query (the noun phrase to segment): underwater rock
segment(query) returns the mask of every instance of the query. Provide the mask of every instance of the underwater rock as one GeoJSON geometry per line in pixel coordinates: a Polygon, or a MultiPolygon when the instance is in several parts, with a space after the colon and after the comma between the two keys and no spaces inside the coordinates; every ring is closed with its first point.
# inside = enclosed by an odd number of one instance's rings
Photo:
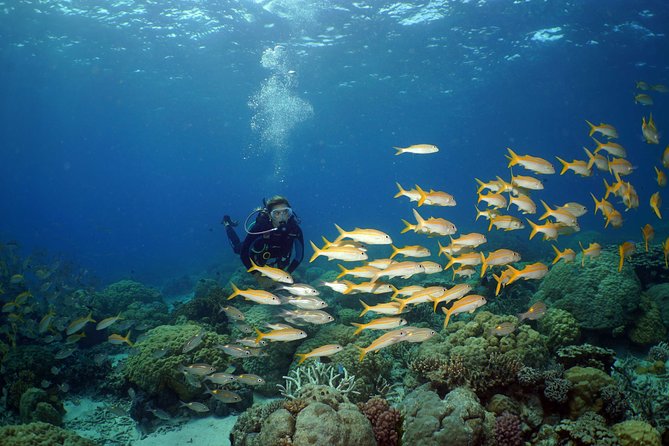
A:
{"type": "Polygon", "coordinates": [[[351,403],[340,404],[338,411],[326,404],[314,401],[299,413],[295,422],[295,432],[293,436],[293,444],[297,446],[318,446],[322,445],[337,446],[346,446],[350,445],[363,446],[375,446],[376,442],[371,424],[367,418],[351,403]]]}
{"type": "Polygon", "coordinates": [[[573,367],[565,371],[564,377],[572,383],[572,388],[569,394],[569,400],[568,402],[570,418],[575,419],[587,412],[592,412],[597,413],[602,411],[604,403],[601,394],[601,389],[607,386],[615,385],[615,382],[611,376],[598,369],[590,367],[573,367]]]}
{"type": "Polygon", "coordinates": [[[560,262],[552,267],[541,283],[533,299],[543,301],[550,307],[556,307],[570,312],[580,324],[581,328],[611,332],[627,325],[633,320],[634,311],[638,308],[641,285],[632,268],[624,268],[621,272],[617,272],[619,256],[609,251],[603,251],[597,259],[588,259],[582,267],[579,262],[569,263],[560,262]]]}
{"type": "Polygon", "coordinates": [[[660,283],[662,284],[655,285],[646,290],[646,294],[658,307],[663,324],[667,327],[669,327],[669,283],[660,283]]]}
{"type": "Polygon", "coordinates": [[[96,446],[95,442],[81,437],[74,433],[48,423],[38,422],[28,424],[4,426],[0,428],[0,443],[4,446],[57,446],[61,445],[66,446],[96,446]]]}
{"type": "Polygon", "coordinates": [[[55,396],[50,396],[45,390],[32,387],[24,392],[20,400],[20,413],[22,420],[28,423],[37,421],[52,424],[56,426],[61,426],[63,417],[65,411],[62,405],[55,396]]]}
{"type": "Polygon", "coordinates": [[[567,311],[557,308],[549,308],[544,317],[539,320],[537,326],[539,332],[547,337],[547,343],[548,347],[552,352],[561,347],[576,343],[579,339],[581,335],[580,328],[576,319],[567,311]]]}
{"type": "Polygon", "coordinates": [[[557,361],[566,368],[570,368],[575,366],[590,367],[595,367],[609,374],[616,358],[614,350],[588,344],[582,344],[562,348],[557,351],[556,356],[557,361]]]}
{"type": "Polygon", "coordinates": [[[628,333],[629,339],[635,343],[640,344],[653,344],[667,339],[667,329],[662,319],[659,307],[656,301],[652,299],[646,294],[642,294],[639,309],[641,314],[637,317],[628,333]]]}
{"type": "Polygon", "coordinates": [[[621,446],[661,446],[661,437],[658,431],[645,421],[639,420],[629,420],[614,425],[612,427],[613,433],[617,436],[621,446]]]}
{"type": "Polygon", "coordinates": [[[476,395],[469,389],[462,387],[453,389],[442,401],[436,392],[432,391],[428,383],[407,394],[400,407],[400,412],[403,418],[403,429],[402,444],[428,446],[438,446],[442,445],[457,446],[466,446],[476,444],[483,444],[486,439],[491,439],[494,423],[494,415],[486,411],[481,405],[476,395]]]}

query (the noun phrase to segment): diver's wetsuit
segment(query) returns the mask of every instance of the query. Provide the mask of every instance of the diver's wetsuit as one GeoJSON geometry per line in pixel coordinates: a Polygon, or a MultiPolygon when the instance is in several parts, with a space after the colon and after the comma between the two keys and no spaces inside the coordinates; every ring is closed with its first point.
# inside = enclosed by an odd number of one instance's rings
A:
{"type": "MultiPolygon", "coordinates": [[[[226,226],[226,232],[235,253],[240,255],[241,260],[247,268],[251,268],[251,260],[259,266],[269,265],[292,273],[302,261],[304,254],[304,246],[303,233],[293,215],[287,223],[281,225],[275,230],[261,234],[248,234],[242,244],[232,225],[226,226]]],[[[268,231],[274,227],[267,213],[261,211],[248,231],[254,233],[268,231]]]]}

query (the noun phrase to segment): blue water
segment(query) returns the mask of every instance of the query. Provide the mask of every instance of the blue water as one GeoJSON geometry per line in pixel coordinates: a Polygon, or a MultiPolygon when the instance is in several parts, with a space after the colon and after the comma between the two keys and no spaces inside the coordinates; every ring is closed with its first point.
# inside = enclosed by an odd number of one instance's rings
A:
{"type": "MultiPolygon", "coordinates": [[[[636,171],[628,178],[640,195],[641,207],[624,214],[626,224],[619,231],[606,230],[612,243],[640,236],[639,227],[651,221],[661,236],[663,230],[647,204],[656,188],[652,166],[658,165],[666,140],[654,147],[641,142],[641,117],[652,111],[659,130],[668,128],[669,94],[653,93],[655,106],[634,105],[635,81],[669,84],[667,29],[669,9],[664,1],[516,2],[497,1],[453,2],[234,1],[183,2],[0,0],[0,194],[0,239],[17,241],[26,252],[39,248],[77,263],[107,283],[127,276],[149,283],[235,261],[219,221],[225,212],[241,220],[268,195],[285,194],[301,218],[307,240],[336,234],[333,225],[373,227],[398,235],[402,218],[411,219],[411,207],[405,199],[393,200],[396,182],[447,191],[457,197],[458,207],[423,211],[455,222],[461,231],[484,230],[484,222],[474,223],[475,178],[507,177],[505,147],[545,158],[586,159],[581,146],[593,148],[584,119],[616,125],[636,171]],[[280,86],[264,95],[261,108],[275,117],[252,128],[257,109],[248,105],[274,75],[280,86]],[[442,151],[432,156],[394,156],[393,145],[436,143],[442,151]],[[268,69],[260,64],[267,49],[281,53],[281,65],[268,69]]],[[[550,176],[540,197],[548,202],[579,201],[592,209],[591,191],[602,196],[602,174],[588,178],[550,176]]],[[[604,231],[602,217],[589,215],[581,220],[582,230],[604,231]]]]}

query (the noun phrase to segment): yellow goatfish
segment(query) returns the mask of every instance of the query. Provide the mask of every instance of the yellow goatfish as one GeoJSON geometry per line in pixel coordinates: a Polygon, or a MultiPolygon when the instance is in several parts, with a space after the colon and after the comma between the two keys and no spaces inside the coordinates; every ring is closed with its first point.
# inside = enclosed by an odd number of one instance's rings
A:
{"type": "Polygon", "coordinates": [[[285,271],[281,270],[282,269],[266,266],[258,266],[252,259],[251,261],[252,267],[247,270],[247,272],[252,272],[256,271],[261,273],[260,274],[271,279],[271,280],[283,283],[291,284],[295,283],[291,275],[285,271]]]}
{"type": "Polygon", "coordinates": [[[649,249],[648,247],[648,243],[654,239],[655,233],[653,228],[650,224],[646,224],[645,226],[641,228],[644,241],[645,245],[645,250],[647,253],[649,249]]]}
{"type": "Polygon", "coordinates": [[[613,174],[624,175],[628,175],[632,173],[635,167],[627,160],[623,158],[614,158],[609,160],[608,164],[609,168],[609,173],[613,174]]]}
{"type": "Polygon", "coordinates": [[[402,329],[397,329],[384,334],[372,342],[368,347],[364,348],[357,346],[361,353],[360,354],[359,360],[362,361],[367,353],[373,352],[405,340],[408,335],[408,332],[402,329]]]}
{"type": "Polygon", "coordinates": [[[114,317],[109,317],[104,319],[97,324],[96,329],[97,330],[101,330],[106,328],[110,326],[120,319],[120,313],[116,316],[114,317]]]}
{"type": "Polygon", "coordinates": [[[653,105],[653,100],[651,96],[647,94],[637,94],[634,98],[635,103],[638,103],[647,106],[653,105]]]}
{"type": "Polygon", "coordinates": [[[579,246],[581,247],[582,253],[582,267],[584,264],[586,257],[594,258],[598,257],[601,253],[601,245],[597,243],[590,243],[588,248],[584,248],[580,241],[579,246]]]}
{"type": "Polygon", "coordinates": [[[552,262],[552,265],[556,264],[558,261],[562,260],[566,263],[572,263],[576,256],[575,250],[568,248],[561,252],[556,246],[552,245],[553,250],[555,251],[556,255],[552,262]]]}
{"type": "Polygon", "coordinates": [[[401,255],[405,257],[414,257],[416,258],[429,257],[431,254],[429,249],[419,245],[415,245],[407,246],[400,248],[390,245],[393,251],[389,258],[393,259],[396,255],[401,255]]]}
{"type": "Polygon", "coordinates": [[[490,207],[497,209],[507,206],[507,201],[505,197],[499,193],[492,193],[484,194],[480,193],[478,196],[477,203],[483,201],[490,207]]]}
{"type": "Polygon", "coordinates": [[[335,239],[335,243],[346,238],[372,245],[385,245],[393,243],[391,237],[387,234],[381,231],[374,229],[366,229],[356,228],[351,231],[346,231],[339,226],[335,224],[335,226],[339,233],[339,236],[335,239]]]}
{"type": "Polygon", "coordinates": [[[490,253],[487,258],[483,253],[481,253],[482,267],[480,277],[483,277],[488,266],[495,266],[504,265],[522,260],[520,254],[514,251],[507,249],[499,249],[490,253]]]}
{"type": "Polygon", "coordinates": [[[360,302],[364,308],[358,317],[364,316],[368,312],[373,312],[379,314],[392,315],[396,315],[400,314],[399,308],[400,304],[393,301],[379,304],[371,306],[360,300],[360,302]]]}
{"type": "Polygon", "coordinates": [[[457,277],[455,276],[469,278],[475,275],[476,273],[475,267],[464,265],[457,268],[458,269],[453,269],[453,280],[457,277]]]}
{"type": "Polygon", "coordinates": [[[454,206],[457,204],[453,196],[445,192],[441,191],[436,191],[431,188],[429,192],[425,192],[420,186],[416,185],[416,189],[419,193],[420,197],[417,204],[420,208],[423,204],[429,205],[442,206],[447,207],[454,206]]]}
{"type": "Polygon", "coordinates": [[[601,123],[597,126],[593,124],[586,120],[586,122],[590,127],[590,131],[589,136],[593,136],[594,133],[597,132],[610,139],[618,138],[618,134],[616,129],[612,125],[601,123]]]}
{"type": "Polygon", "coordinates": [[[307,335],[303,330],[292,328],[288,328],[273,330],[267,333],[262,333],[259,329],[255,328],[256,334],[257,332],[256,344],[265,338],[271,341],[279,341],[286,342],[305,338],[307,335]]]}
{"type": "Polygon", "coordinates": [[[509,215],[497,215],[488,220],[490,221],[488,229],[490,231],[493,227],[507,231],[522,229],[525,227],[521,220],[516,217],[509,215]]]}
{"type": "Polygon", "coordinates": [[[617,143],[609,141],[603,143],[594,138],[593,139],[597,146],[594,151],[594,154],[598,154],[602,150],[615,157],[626,158],[627,153],[624,147],[617,143]]]}
{"type": "Polygon", "coordinates": [[[440,303],[444,303],[446,304],[452,301],[457,300],[463,297],[469,293],[472,289],[471,285],[467,284],[457,284],[448,290],[440,296],[433,299],[434,304],[433,307],[435,313],[437,308],[440,303]]]}
{"type": "Polygon", "coordinates": [[[436,331],[429,328],[407,326],[403,329],[408,333],[404,341],[411,343],[423,342],[431,338],[436,335],[436,331]]]}
{"type": "Polygon", "coordinates": [[[479,252],[469,252],[461,255],[457,257],[446,254],[449,259],[449,261],[444,267],[446,270],[450,268],[454,265],[464,265],[475,266],[481,264],[481,258],[479,252]]]}
{"type": "Polygon", "coordinates": [[[435,153],[439,151],[438,147],[436,145],[426,144],[418,144],[405,147],[392,147],[397,150],[396,155],[400,155],[404,153],[423,154],[428,154],[435,153]]]}
{"type": "Polygon", "coordinates": [[[370,266],[362,266],[350,269],[347,269],[340,264],[338,266],[342,272],[335,278],[339,279],[344,276],[349,275],[360,278],[370,278],[374,276],[380,269],[370,266]]]}
{"type": "Polygon", "coordinates": [[[478,195],[486,189],[492,192],[501,192],[505,188],[503,180],[498,179],[489,181],[488,183],[482,181],[475,177],[475,180],[479,185],[477,192],[478,195]]]}
{"type": "Polygon", "coordinates": [[[509,204],[506,209],[509,209],[513,205],[517,206],[518,210],[525,214],[536,214],[536,205],[532,199],[528,196],[524,194],[520,194],[517,196],[511,196],[509,199],[509,204]]]}
{"type": "Polygon", "coordinates": [[[544,188],[543,183],[538,179],[530,176],[512,175],[511,180],[511,185],[521,188],[531,190],[543,190],[544,188]]]}
{"type": "Polygon", "coordinates": [[[301,359],[298,361],[298,365],[302,364],[306,359],[314,357],[324,357],[331,356],[341,351],[342,351],[343,347],[338,344],[329,344],[314,349],[307,353],[295,353],[301,359]]]}
{"type": "Polygon", "coordinates": [[[668,258],[669,252],[669,237],[667,237],[667,238],[663,244],[662,245],[665,263],[665,268],[669,268],[668,258]]]}
{"type": "Polygon", "coordinates": [[[425,274],[433,274],[438,273],[443,271],[443,269],[440,264],[437,263],[432,261],[422,261],[418,264],[422,265],[425,270],[425,274]]]}
{"type": "Polygon", "coordinates": [[[344,261],[360,261],[369,259],[367,253],[357,248],[343,246],[341,247],[331,247],[327,249],[319,249],[314,243],[310,241],[311,246],[315,252],[310,259],[310,263],[320,256],[326,256],[330,261],[334,259],[344,261]]]}
{"type": "Polygon", "coordinates": [[[125,337],[115,333],[108,336],[108,342],[115,345],[119,345],[125,343],[132,348],[134,344],[130,341],[129,337],[131,332],[129,330],[125,337]]]}
{"type": "Polygon", "coordinates": [[[484,305],[487,301],[483,296],[479,295],[469,295],[460,299],[453,304],[448,310],[444,307],[442,310],[446,316],[443,327],[445,329],[447,326],[451,317],[451,316],[466,312],[472,313],[478,308],[484,305]]]}
{"type": "Polygon", "coordinates": [[[450,235],[451,244],[454,245],[472,248],[475,248],[487,242],[486,236],[484,234],[476,233],[471,233],[467,234],[462,234],[459,238],[455,239],[450,235]]]}
{"type": "Polygon", "coordinates": [[[592,175],[592,171],[590,167],[588,167],[588,162],[580,160],[573,160],[572,162],[568,162],[558,157],[556,157],[560,162],[563,166],[560,174],[561,176],[569,170],[572,170],[576,174],[582,176],[587,177],[592,175]]]}
{"type": "Polygon", "coordinates": [[[391,284],[382,283],[374,281],[364,282],[356,284],[347,280],[342,281],[348,286],[341,294],[351,294],[364,293],[379,294],[392,293],[396,291],[396,288],[391,284]]]}
{"type": "Polygon", "coordinates": [[[407,279],[416,274],[425,272],[425,267],[418,262],[408,261],[401,262],[397,262],[392,264],[385,269],[379,271],[369,280],[373,283],[382,277],[386,277],[391,278],[396,277],[400,277],[407,279]]]}
{"type": "Polygon", "coordinates": [[[548,267],[541,262],[537,262],[532,264],[527,265],[521,270],[516,269],[509,265],[508,264],[507,269],[511,271],[509,279],[507,285],[512,283],[520,279],[526,280],[535,280],[542,279],[548,272],[548,267]]]}
{"type": "Polygon", "coordinates": [[[423,287],[418,285],[409,285],[411,286],[404,287],[395,291],[391,297],[391,299],[398,296],[410,296],[417,292],[422,290],[426,288],[423,287]]]}
{"type": "Polygon", "coordinates": [[[541,158],[528,155],[519,156],[514,151],[508,148],[509,156],[506,156],[509,161],[508,167],[511,167],[515,165],[519,165],[538,174],[552,174],[556,172],[552,164],[548,161],[541,158]]]}
{"type": "Polygon", "coordinates": [[[403,312],[405,306],[409,304],[414,305],[421,303],[432,302],[436,298],[438,298],[448,291],[444,287],[438,286],[431,286],[419,291],[404,299],[393,297],[392,299],[400,304],[399,309],[399,313],[403,312]]]}
{"type": "Polygon", "coordinates": [[[634,243],[630,241],[626,241],[621,244],[618,249],[620,258],[619,261],[618,272],[622,271],[623,264],[624,262],[624,258],[630,256],[634,253],[636,248],[634,243]]]}
{"type": "Polygon", "coordinates": [[[576,202],[569,202],[557,208],[560,210],[563,210],[568,212],[577,218],[586,214],[588,209],[583,205],[576,202]]]}
{"type": "Polygon", "coordinates": [[[413,208],[413,213],[417,223],[414,225],[404,220],[402,220],[406,227],[400,233],[404,233],[412,230],[417,233],[421,233],[431,235],[437,235],[446,236],[451,235],[457,232],[456,226],[451,222],[441,218],[436,218],[432,217],[425,219],[413,208]]]}
{"type": "Polygon", "coordinates": [[[586,153],[588,157],[587,168],[591,169],[594,164],[598,170],[603,171],[608,171],[608,159],[604,155],[598,154],[594,154],[587,149],[588,148],[582,147],[586,153]]]}
{"type": "Polygon", "coordinates": [[[656,215],[659,219],[662,219],[661,213],[659,208],[660,208],[662,201],[659,192],[660,191],[653,193],[650,198],[650,205],[656,215]]]}
{"type": "Polygon", "coordinates": [[[542,199],[541,202],[545,210],[545,213],[539,217],[540,220],[544,220],[548,218],[554,218],[556,223],[561,223],[567,226],[577,226],[577,221],[573,214],[566,210],[557,208],[552,210],[542,199]]]}
{"type": "Polygon", "coordinates": [[[234,292],[227,298],[230,300],[239,295],[243,296],[246,300],[250,300],[257,303],[261,304],[270,305],[280,305],[281,303],[279,298],[275,295],[265,290],[251,289],[242,290],[236,287],[235,283],[231,283],[231,286],[234,292]]]}
{"type": "Polygon", "coordinates": [[[405,319],[396,317],[383,317],[372,320],[368,323],[364,324],[354,323],[350,323],[357,328],[353,334],[356,335],[366,329],[371,330],[383,330],[397,328],[404,326],[407,322],[405,319]]]}
{"type": "Polygon", "coordinates": [[[507,268],[498,275],[493,274],[493,278],[497,283],[495,292],[495,296],[498,296],[500,292],[502,286],[506,286],[508,283],[510,279],[512,272],[511,270],[507,268]]]}
{"type": "Polygon", "coordinates": [[[558,233],[559,228],[557,224],[551,222],[547,222],[542,225],[535,224],[535,223],[528,219],[527,220],[529,224],[532,229],[529,237],[530,241],[537,233],[544,233],[543,240],[554,240],[558,238],[559,232],[558,233]]]}
{"type": "Polygon", "coordinates": [[[70,335],[80,330],[89,322],[97,322],[92,319],[92,310],[86,317],[82,317],[75,320],[71,322],[66,331],[66,335],[70,335]]]}

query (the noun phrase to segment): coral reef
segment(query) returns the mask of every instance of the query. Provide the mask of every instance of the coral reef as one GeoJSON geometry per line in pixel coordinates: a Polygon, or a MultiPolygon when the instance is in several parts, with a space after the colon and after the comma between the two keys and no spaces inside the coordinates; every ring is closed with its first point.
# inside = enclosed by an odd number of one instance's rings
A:
{"type": "Polygon", "coordinates": [[[552,267],[542,281],[534,298],[543,301],[550,307],[556,307],[570,312],[580,324],[581,328],[611,332],[619,330],[630,323],[633,315],[638,306],[641,289],[640,283],[632,268],[625,268],[620,272],[616,271],[619,259],[617,254],[609,251],[603,251],[598,258],[587,262],[582,267],[579,262],[569,263],[560,262],[552,267]]]}
{"type": "Polygon", "coordinates": [[[376,397],[364,403],[358,403],[358,407],[371,422],[376,441],[378,446],[398,446],[400,438],[401,418],[399,411],[391,407],[386,400],[376,397]]]}
{"type": "Polygon", "coordinates": [[[566,368],[570,368],[575,366],[588,367],[595,367],[609,374],[615,361],[615,353],[613,350],[600,347],[589,344],[582,344],[580,345],[570,346],[559,349],[556,353],[556,360],[566,368]]]}
{"type": "Polygon", "coordinates": [[[563,420],[555,426],[554,431],[557,444],[563,444],[585,446],[620,446],[617,438],[607,426],[605,420],[602,416],[589,412],[585,412],[582,416],[575,420],[563,420]]]}
{"type": "Polygon", "coordinates": [[[645,294],[656,304],[659,310],[662,321],[665,327],[669,327],[669,283],[659,283],[659,284],[652,286],[646,290],[645,294]]]}
{"type": "Polygon", "coordinates": [[[30,424],[14,425],[0,427],[0,443],[5,446],[95,446],[94,442],[81,437],[73,433],[51,424],[40,422],[35,422],[30,424]]]}
{"type": "Polygon", "coordinates": [[[399,409],[403,419],[403,427],[402,444],[428,446],[436,446],[446,444],[453,446],[462,446],[476,444],[483,444],[486,439],[493,439],[494,416],[482,407],[476,395],[469,389],[462,387],[454,389],[442,400],[437,393],[432,390],[428,383],[407,394],[399,409]]]}
{"type": "Polygon", "coordinates": [[[617,436],[621,446],[661,446],[661,438],[659,432],[646,422],[638,420],[628,420],[612,426],[613,433],[617,436]]]}
{"type": "Polygon", "coordinates": [[[645,294],[642,294],[639,307],[640,315],[636,318],[628,332],[629,339],[635,343],[640,344],[651,344],[659,342],[667,338],[667,328],[663,322],[658,304],[652,299],[645,294]]]}
{"type": "Polygon", "coordinates": [[[62,418],[65,412],[62,404],[55,395],[49,395],[45,390],[33,387],[24,392],[20,400],[20,415],[23,421],[27,423],[36,421],[49,423],[58,426],[62,426],[62,418]]]}
{"type": "Polygon", "coordinates": [[[284,376],[285,381],[285,385],[278,385],[281,395],[289,399],[294,399],[298,397],[302,388],[308,385],[324,385],[332,388],[345,395],[351,393],[356,394],[360,393],[355,390],[357,382],[354,375],[350,375],[346,369],[341,365],[340,369],[332,364],[327,364],[315,362],[309,365],[293,369],[287,376],[284,376]]]}
{"type": "Polygon", "coordinates": [[[495,444],[498,446],[521,446],[522,443],[521,423],[519,417],[508,412],[505,412],[496,417],[494,430],[495,444]]]}
{"type": "Polygon", "coordinates": [[[149,304],[155,302],[162,302],[162,297],[157,290],[147,287],[141,283],[130,280],[122,280],[112,284],[96,294],[91,304],[94,314],[111,315],[115,315],[127,309],[130,304],[134,302],[140,302],[145,304],[149,304]]]}
{"type": "Polygon", "coordinates": [[[590,412],[599,413],[603,408],[604,402],[601,396],[601,389],[607,386],[616,384],[613,378],[597,368],[587,367],[573,367],[566,370],[564,374],[565,378],[572,383],[572,388],[570,392],[568,404],[570,417],[574,419],[586,412],[590,412]]]}
{"type": "Polygon", "coordinates": [[[669,360],[669,344],[666,342],[660,342],[656,345],[652,346],[649,350],[648,356],[649,360],[656,361],[661,361],[665,362],[669,360]]]}
{"type": "Polygon", "coordinates": [[[553,352],[559,348],[573,344],[579,340],[581,333],[578,321],[567,311],[557,308],[551,308],[546,312],[545,316],[538,321],[537,328],[539,332],[547,337],[547,347],[553,352]]]}

